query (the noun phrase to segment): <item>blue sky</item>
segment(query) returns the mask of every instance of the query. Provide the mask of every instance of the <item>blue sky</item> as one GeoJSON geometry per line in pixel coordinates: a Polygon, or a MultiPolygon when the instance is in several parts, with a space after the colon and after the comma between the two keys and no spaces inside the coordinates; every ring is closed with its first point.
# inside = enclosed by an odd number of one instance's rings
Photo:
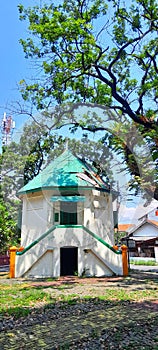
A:
{"type": "MultiPolygon", "coordinates": [[[[17,6],[20,2],[26,7],[33,5],[35,5],[36,1],[30,0],[5,0],[1,1],[0,14],[0,41],[1,45],[0,66],[0,118],[2,119],[4,113],[8,104],[12,103],[12,101],[19,100],[20,96],[17,90],[17,84],[21,79],[30,75],[29,63],[24,57],[23,51],[18,39],[25,37],[27,28],[25,23],[19,20],[19,15],[17,6]]],[[[18,128],[23,122],[22,116],[16,119],[16,127],[18,128]]]]}

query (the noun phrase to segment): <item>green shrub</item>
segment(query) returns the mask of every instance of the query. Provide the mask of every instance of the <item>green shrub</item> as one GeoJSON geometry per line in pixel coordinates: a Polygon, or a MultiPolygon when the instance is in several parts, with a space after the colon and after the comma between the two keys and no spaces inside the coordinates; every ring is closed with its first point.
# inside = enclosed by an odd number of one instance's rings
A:
{"type": "Polygon", "coordinates": [[[140,265],[153,266],[157,266],[158,264],[158,263],[157,263],[153,260],[145,260],[141,259],[143,260],[130,260],[130,264],[136,265],[140,265]]]}

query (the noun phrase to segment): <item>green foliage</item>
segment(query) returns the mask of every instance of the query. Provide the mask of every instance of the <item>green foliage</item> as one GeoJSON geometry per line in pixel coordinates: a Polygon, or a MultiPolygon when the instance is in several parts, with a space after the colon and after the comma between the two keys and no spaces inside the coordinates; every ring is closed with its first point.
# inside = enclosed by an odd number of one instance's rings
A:
{"type": "MultiPolygon", "coordinates": [[[[20,207],[19,208],[19,203],[17,200],[13,199],[11,200],[9,196],[8,199],[9,200],[5,200],[3,194],[4,196],[3,185],[3,166],[4,152],[0,157],[1,178],[0,191],[0,254],[6,254],[6,253],[11,245],[17,245],[19,242],[19,237],[20,231],[18,225],[17,226],[18,220],[18,215],[20,207]]],[[[8,189],[9,187],[9,183],[7,187],[8,189]]]]}
{"type": "Polygon", "coordinates": [[[144,259],[140,260],[137,260],[133,259],[135,260],[130,259],[130,264],[137,265],[152,266],[157,266],[158,264],[158,263],[157,263],[153,260],[144,260],[146,259],[142,260],[144,259]]]}
{"type": "Polygon", "coordinates": [[[45,127],[34,122],[25,125],[19,143],[12,142],[5,150],[5,156],[3,153],[3,167],[2,190],[3,198],[8,201],[9,194],[14,193],[16,194],[19,189],[20,188],[35,176],[38,175],[39,172],[46,163],[48,155],[54,149],[58,146],[60,147],[63,142],[62,137],[54,135],[50,135],[49,131],[44,128],[45,127]]]}
{"type": "Polygon", "coordinates": [[[17,227],[17,224],[15,220],[12,216],[12,209],[11,204],[8,209],[8,207],[4,202],[2,198],[0,200],[0,254],[6,254],[6,253],[12,245],[17,245],[19,242],[19,231],[17,227]]]}
{"type": "MultiPolygon", "coordinates": [[[[125,115],[135,123],[136,128],[150,148],[156,171],[158,164],[158,137],[157,111],[158,95],[157,91],[158,81],[158,70],[157,63],[158,43],[157,32],[158,28],[157,21],[158,6],[157,1],[137,0],[127,2],[115,0],[102,1],[98,0],[91,1],[87,0],[62,0],[58,5],[48,3],[43,6],[35,6],[25,9],[23,5],[19,5],[20,20],[27,20],[30,35],[27,40],[20,39],[26,58],[34,59],[38,64],[34,69],[41,69],[41,73],[33,83],[29,84],[23,79],[20,83],[20,88],[24,100],[32,103],[39,111],[47,111],[56,103],[67,103],[84,102],[103,105],[118,112],[118,123],[120,118],[122,128],[121,116],[125,115]]],[[[119,138],[109,136],[111,144],[121,153],[132,176],[130,186],[138,191],[142,183],[134,155],[129,152],[119,138]]],[[[157,180],[151,185],[149,180],[143,180],[143,189],[147,189],[151,196],[158,198],[158,189],[155,184],[157,180]]],[[[95,117],[93,121],[93,131],[85,116],[78,124],[94,132],[96,123],[95,117]]],[[[106,125],[102,129],[106,131],[106,125]]]]}
{"type": "Polygon", "coordinates": [[[132,117],[130,109],[134,95],[137,106],[135,116],[141,124],[140,115],[148,112],[144,105],[149,92],[155,104],[155,90],[157,83],[156,73],[153,80],[153,75],[156,71],[156,57],[158,44],[156,32],[157,28],[157,2],[153,0],[151,4],[144,1],[134,1],[124,6],[122,1],[82,0],[66,1],[62,0],[59,5],[47,4],[42,7],[35,6],[27,9],[19,5],[20,20],[28,20],[29,24],[30,37],[26,40],[20,39],[27,59],[29,57],[38,59],[45,77],[31,85],[24,84],[22,91],[24,99],[31,100],[36,103],[38,109],[43,109],[53,99],[60,103],[64,101],[86,101],[96,103],[105,103],[110,106],[117,102],[119,108],[132,117]],[[109,19],[109,12],[111,16],[111,23],[109,19]]]}
{"type": "Polygon", "coordinates": [[[43,302],[48,303],[51,299],[51,297],[45,292],[39,289],[35,289],[30,287],[25,282],[22,286],[15,284],[14,286],[10,286],[4,285],[1,289],[1,302],[0,313],[7,316],[12,315],[16,318],[27,316],[31,311],[31,307],[38,305],[39,302],[43,302]]]}

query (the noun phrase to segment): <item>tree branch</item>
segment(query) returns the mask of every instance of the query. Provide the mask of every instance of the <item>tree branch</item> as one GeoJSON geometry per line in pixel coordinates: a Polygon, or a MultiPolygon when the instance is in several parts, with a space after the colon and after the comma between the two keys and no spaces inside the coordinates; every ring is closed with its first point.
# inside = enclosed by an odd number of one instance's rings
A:
{"type": "Polygon", "coordinates": [[[117,62],[120,57],[121,53],[129,46],[136,42],[140,42],[140,40],[144,38],[146,35],[150,33],[150,30],[147,31],[140,36],[137,37],[133,39],[131,39],[125,44],[120,48],[116,56],[110,64],[108,68],[109,68],[110,72],[111,70],[113,65],[117,62]]]}

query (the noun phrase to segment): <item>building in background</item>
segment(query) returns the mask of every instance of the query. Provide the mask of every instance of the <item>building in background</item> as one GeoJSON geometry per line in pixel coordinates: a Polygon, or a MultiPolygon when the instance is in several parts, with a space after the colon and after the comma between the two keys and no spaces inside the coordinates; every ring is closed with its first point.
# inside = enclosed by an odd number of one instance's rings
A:
{"type": "MultiPolygon", "coordinates": [[[[129,256],[130,258],[134,257],[145,258],[155,258],[156,262],[158,262],[158,221],[154,220],[150,220],[149,221],[148,216],[149,213],[142,217],[141,217],[137,225],[133,225],[133,226],[127,224],[124,227],[126,226],[126,236],[125,236],[121,239],[122,243],[126,244],[128,246],[129,252],[129,256]]],[[[155,208],[155,215],[157,216],[158,212],[157,208],[155,208]]],[[[122,226],[124,225],[120,225],[120,227],[122,226]]]]}

